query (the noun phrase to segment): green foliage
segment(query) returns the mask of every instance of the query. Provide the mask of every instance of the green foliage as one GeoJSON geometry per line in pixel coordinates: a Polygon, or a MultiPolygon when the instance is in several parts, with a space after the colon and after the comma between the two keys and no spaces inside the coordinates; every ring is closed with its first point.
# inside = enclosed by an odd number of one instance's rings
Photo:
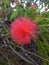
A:
{"type": "Polygon", "coordinates": [[[22,6],[22,5],[19,4],[16,11],[13,11],[10,17],[10,21],[11,21],[17,17],[20,16],[28,16],[35,19],[36,15],[35,16],[36,12],[35,14],[36,10],[37,9],[25,8],[25,10],[22,6]]]}
{"type": "MultiPolygon", "coordinates": [[[[20,5],[17,7],[17,11],[13,12],[10,17],[10,19],[11,21],[19,16],[26,16],[30,17],[39,23],[39,26],[40,34],[36,40],[37,42],[38,54],[42,57],[49,60],[49,55],[48,57],[49,49],[49,40],[48,42],[49,38],[49,28],[48,30],[49,26],[49,12],[43,13],[40,15],[41,14],[37,13],[37,9],[25,8],[25,9],[21,6],[20,5]]],[[[42,60],[42,65],[49,65],[49,62],[42,60]]]]}
{"type": "MultiPolygon", "coordinates": [[[[37,42],[38,52],[40,56],[42,56],[44,58],[49,60],[49,55],[48,57],[49,50],[49,46],[48,42],[45,37],[46,36],[42,34],[41,36],[40,34],[40,40],[38,37],[37,42]]],[[[49,63],[43,60],[42,59],[42,64],[45,65],[49,65],[49,63]]]]}
{"type": "Polygon", "coordinates": [[[14,11],[11,15],[10,17],[10,21],[17,17],[18,11],[14,11]]]}
{"type": "MultiPolygon", "coordinates": [[[[12,23],[12,19],[13,20],[19,16],[26,16],[30,17],[35,20],[35,21],[39,23],[39,29],[40,33],[36,40],[37,42],[38,54],[44,58],[48,59],[49,61],[49,55],[48,57],[49,49],[49,12],[42,13],[41,16],[38,11],[37,13],[37,9],[33,9],[29,8],[28,7],[24,9],[22,5],[20,4],[19,3],[16,9],[16,11],[12,11],[11,16],[10,14],[9,19],[12,23]]],[[[4,4],[3,10],[7,13],[8,8],[6,8],[6,4],[10,5],[8,4],[9,2],[9,0],[4,0],[5,6],[4,4]]],[[[49,65],[49,62],[42,60],[42,65],[49,65]]],[[[1,32],[5,34],[8,33],[8,29],[6,29],[1,32]]],[[[14,44],[14,49],[16,49],[16,46],[14,44]]],[[[8,37],[7,36],[7,38],[8,38],[8,37]]]]}
{"type": "Polygon", "coordinates": [[[49,12],[45,12],[47,13],[44,13],[43,12],[42,17],[47,18],[49,18],[49,12]]]}

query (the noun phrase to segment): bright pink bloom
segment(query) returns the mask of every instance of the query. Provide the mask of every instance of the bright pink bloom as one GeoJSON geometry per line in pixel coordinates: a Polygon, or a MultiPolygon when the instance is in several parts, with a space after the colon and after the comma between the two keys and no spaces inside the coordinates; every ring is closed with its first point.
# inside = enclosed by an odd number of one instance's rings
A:
{"type": "Polygon", "coordinates": [[[31,8],[34,9],[37,7],[35,5],[31,5],[31,8]]]}
{"type": "Polygon", "coordinates": [[[30,19],[32,18],[24,17],[18,17],[17,19],[13,21],[10,27],[10,35],[13,41],[15,41],[17,44],[22,45],[26,45],[30,44],[31,40],[31,38],[35,38],[38,32],[37,27],[38,29],[38,23],[33,20],[30,19]]]}

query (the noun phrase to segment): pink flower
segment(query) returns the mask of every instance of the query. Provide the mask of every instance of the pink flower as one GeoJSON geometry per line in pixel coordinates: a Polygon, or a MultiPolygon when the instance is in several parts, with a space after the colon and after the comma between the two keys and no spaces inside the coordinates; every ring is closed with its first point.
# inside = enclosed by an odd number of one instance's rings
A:
{"type": "Polygon", "coordinates": [[[10,35],[13,41],[17,43],[16,44],[22,45],[26,45],[30,44],[31,40],[31,38],[35,38],[36,37],[38,32],[37,27],[38,29],[38,23],[33,20],[30,19],[32,18],[26,17],[19,17],[15,20],[14,20],[10,26],[10,35]]]}
{"type": "Polygon", "coordinates": [[[31,5],[31,8],[34,9],[37,7],[35,5],[31,5]]]}

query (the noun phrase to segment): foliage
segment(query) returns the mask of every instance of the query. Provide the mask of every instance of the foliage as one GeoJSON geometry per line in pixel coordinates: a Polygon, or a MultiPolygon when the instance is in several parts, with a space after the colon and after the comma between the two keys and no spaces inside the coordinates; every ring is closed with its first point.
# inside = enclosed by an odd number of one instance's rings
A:
{"type": "MultiPolygon", "coordinates": [[[[16,10],[17,11],[12,11],[8,19],[10,22],[10,24],[13,20],[19,16],[26,16],[30,17],[39,23],[39,30],[40,32],[39,36],[35,39],[37,43],[37,45],[38,51],[37,51],[40,56],[44,58],[49,60],[49,54],[48,56],[49,52],[49,12],[41,13],[41,16],[39,11],[38,13],[37,10],[38,9],[32,9],[28,7],[24,9],[22,5],[20,4],[18,4],[16,10]]],[[[42,65],[49,65],[49,62],[42,60],[42,65]]],[[[6,34],[6,33],[10,32],[8,31],[8,27],[7,29],[3,29],[2,33],[6,34]]],[[[7,15],[7,12],[8,8],[7,11],[5,6],[4,5],[3,9],[6,13],[7,15]],[[4,9],[4,7],[5,7],[5,8],[4,9]]],[[[6,2],[9,0],[5,0],[3,1],[7,1],[3,3],[10,5],[6,2]]],[[[14,48],[16,48],[15,45],[14,48]]],[[[7,38],[9,38],[8,36],[7,38]]],[[[9,11],[8,12],[9,14],[9,11]]]]}
{"type": "MultiPolygon", "coordinates": [[[[49,28],[48,30],[49,24],[49,12],[44,13],[40,15],[39,12],[35,12],[38,10],[36,9],[27,8],[23,9],[20,5],[20,7],[18,7],[16,11],[15,11],[11,14],[10,19],[11,21],[17,17],[22,15],[23,16],[28,16],[35,20],[39,23],[39,27],[40,33],[37,39],[36,38],[38,50],[38,54],[44,58],[48,59],[49,61],[49,55],[48,57],[49,49],[49,41],[48,43],[49,37],[49,28]]],[[[49,65],[49,63],[46,61],[42,60],[42,65],[49,65]]]]}

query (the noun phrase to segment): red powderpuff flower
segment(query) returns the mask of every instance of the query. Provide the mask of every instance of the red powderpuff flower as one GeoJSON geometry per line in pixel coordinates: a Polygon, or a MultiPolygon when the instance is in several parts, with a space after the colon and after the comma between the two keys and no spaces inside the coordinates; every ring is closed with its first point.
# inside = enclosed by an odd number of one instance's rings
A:
{"type": "Polygon", "coordinates": [[[37,7],[35,5],[31,5],[31,8],[34,9],[37,7]]]}
{"type": "Polygon", "coordinates": [[[24,17],[19,17],[15,20],[14,20],[10,26],[10,35],[13,41],[20,45],[26,45],[30,44],[32,36],[34,38],[35,38],[38,32],[37,27],[38,29],[38,23],[32,20],[30,19],[32,18],[24,17]]]}

